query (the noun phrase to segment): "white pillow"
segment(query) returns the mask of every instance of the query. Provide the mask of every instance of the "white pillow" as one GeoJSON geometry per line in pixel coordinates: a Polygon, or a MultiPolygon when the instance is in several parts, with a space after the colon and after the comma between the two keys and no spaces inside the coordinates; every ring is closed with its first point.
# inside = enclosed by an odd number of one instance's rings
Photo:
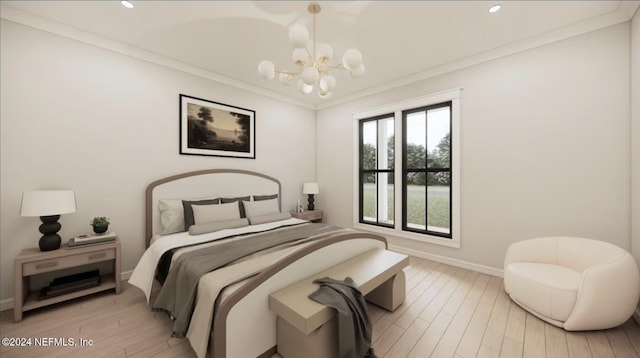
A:
{"type": "Polygon", "coordinates": [[[278,204],[278,198],[274,199],[265,200],[257,201],[242,201],[245,211],[246,217],[249,218],[267,215],[272,214],[276,214],[280,212],[278,204]]]}
{"type": "Polygon", "coordinates": [[[178,232],[182,232],[185,231],[184,224],[184,208],[181,200],[200,200],[213,199],[216,197],[207,197],[205,198],[177,199],[161,199],[158,203],[158,208],[160,212],[160,216],[161,230],[160,235],[166,235],[178,232]]]}
{"type": "Polygon", "coordinates": [[[198,225],[207,223],[224,221],[240,219],[239,207],[237,202],[232,202],[230,203],[206,205],[194,205],[192,206],[195,224],[198,225]]]}
{"type": "Polygon", "coordinates": [[[161,235],[165,235],[178,232],[184,231],[184,211],[181,199],[166,199],[164,200],[159,200],[158,207],[160,212],[161,228],[161,235]]]}

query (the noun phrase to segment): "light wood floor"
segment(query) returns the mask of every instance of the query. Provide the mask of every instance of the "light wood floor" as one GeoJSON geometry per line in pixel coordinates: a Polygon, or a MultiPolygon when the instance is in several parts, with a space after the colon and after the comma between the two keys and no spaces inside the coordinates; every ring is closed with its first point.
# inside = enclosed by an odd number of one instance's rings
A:
{"type": "MultiPolygon", "coordinates": [[[[413,358],[440,357],[580,357],[640,357],[640,327],[632,320],[617,328],[603,331],[583,332],[565,332],[532,316],[510,301],[504,292],[501,279],[471,271],[412,257],[410,266],[406,269],[407,283],[407,301],[392,314],[372,305],[369,312],[373,323],[373,341],[376,354],[381,358],[409,357],[413,358]]],[[[21,323],[12,323],[12,311],[1,312],[0,337],[52,337],[93,339],[93,347],[0,347],[1,358],[26,357],[195,357],[194,353],[185,339],[170,338],[171,322],[162,314],[150,312],[147,308],[141,291],[125,283],[121,295],[103,293],[27,313],[21,323]]]]}

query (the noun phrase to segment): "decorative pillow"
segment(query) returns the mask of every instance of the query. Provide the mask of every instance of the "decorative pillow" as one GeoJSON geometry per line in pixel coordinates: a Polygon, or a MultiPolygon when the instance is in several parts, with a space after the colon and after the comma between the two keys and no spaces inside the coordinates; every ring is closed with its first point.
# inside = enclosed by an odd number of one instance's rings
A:
{"type": "Polygon", "coordinates": [[[160,212],[161,231],[160,234],[163,235],[184,231],[184,212],[181,199],[168,199],[166,200],[159,200],[158,204],[158,208],[160,212]]]}
{"type": "Polygon", "coordinates": [[[247,217],[251,218],[271,214],[275,214],[280,212],[277,199],[268,199],[270,200],[254,201],[253,202],[247,201],[242,201],[245,211],[247,217]]]}
{"type": "Polygon", "coordinates": [[[198,225],[207,223],[234,220],[240,219],[238,205],[234,203],[226,203],[228,204],[206,205],[192,205],[193,212],[194,224],[198,225]]]}
{"type": "Polygon", "coordinates": [[[250,225],[248,219],[244,218],[245,219],[240,219],[224,221],[220,222],[212,222],[204,224],[198,224],[192,225],[189,229],[189,235],[197,235],[209,233],[226,229],[237,228],[246,226],[250,225]]]}
{"type": "MultiPolygon", "coordinates": [[[[184,218],[184,208],[182,203],[182,199],[162,199],[158,201],[158,208],[160,212],[160,216],[161,230],[160,235],[165,235],[185,231],[184,218]]],[[[190,200],[201,200],[214,199],[214,197],[203,197],[199,198],[188,199],[190,200]]]]}
{"type": "Polygon", "coordinates": [[[249,217],[248,219],[251,225],[254,225],[266,223],[277,221],[284,220],[291,218],[291,214],[288,212],[281,212],[283,213],[270,214],[259,216],[253,217],[249,217]]]}
{"type": "Polygon", "coordinates": [[[261,201],[265,200],[276,199],[278,198],[278,194],[273,194],[271,195],[254,195],[253,198],[254,201],[261,201]]]}
{"type": "Polygon", "coordinates": [[[183,209],[184,221],[183,223],[184,227],[183,231],[187,231],[191,225],[194,225],[195,223],[193,215],[193,205],[206,205],[219,204],[220,199],[216,198],[216,199],[201,200],[195,201],[188,201],[184,200],[182,201],[183,209]]]}
{"type": "Polygon", "coordinates": [[[242,201],[248,201],[250,200],[250,196],[245,196],[245,197],[225,198],[221,198],[221,203],[239,202],[238,203],[241,218],[245,218],[246,217],[243,205],[242,206],[242,201]]]}

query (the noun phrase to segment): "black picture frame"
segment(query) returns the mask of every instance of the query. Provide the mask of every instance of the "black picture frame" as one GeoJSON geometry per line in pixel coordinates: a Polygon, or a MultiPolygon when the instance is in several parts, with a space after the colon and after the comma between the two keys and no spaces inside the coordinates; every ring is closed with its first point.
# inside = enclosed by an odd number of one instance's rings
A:
{"type": "Polygon", "coordinates": [[[180,155],[192,155],[255,159],[255,139],[256,135],[255,120],[255,111],[191,96],[180,94],[180,155]]]}

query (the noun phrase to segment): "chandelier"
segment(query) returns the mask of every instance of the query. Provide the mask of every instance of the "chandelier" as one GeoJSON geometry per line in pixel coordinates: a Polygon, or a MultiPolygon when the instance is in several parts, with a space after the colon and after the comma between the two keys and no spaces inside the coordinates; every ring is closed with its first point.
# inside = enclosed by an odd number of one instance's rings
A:
{"type": "Polygon", "coordinates": [[[291,27],[289,33],[289,39],[294,48],[292,56],[294,64],[298,66],[296,70],[276,70],[274,63],[266,59],[258,64],[258,73],[263,79],[272,80],[278,73],[278,80],[284,85],[292,84],[297,75],[301,75],[297,82],[298,89],[304,94],[308,94],[317,88],[318,95],[324,99],[329,98],[336,85],[336,78],[329,73],[333,70],[345,70],[351,78],[359,78],[364,75],[365,69],[360,51],[352,48],[346,51],[342,58],[342,63],[330,64],[334,54],[332,46],[326,43],[316,44],[316,16],[321,10],[319,3],[310,3],[307,9],[313,16],[313,25],[311,42],[309,42],[309,32],[305,26],[298,24],[291,27]]]}

